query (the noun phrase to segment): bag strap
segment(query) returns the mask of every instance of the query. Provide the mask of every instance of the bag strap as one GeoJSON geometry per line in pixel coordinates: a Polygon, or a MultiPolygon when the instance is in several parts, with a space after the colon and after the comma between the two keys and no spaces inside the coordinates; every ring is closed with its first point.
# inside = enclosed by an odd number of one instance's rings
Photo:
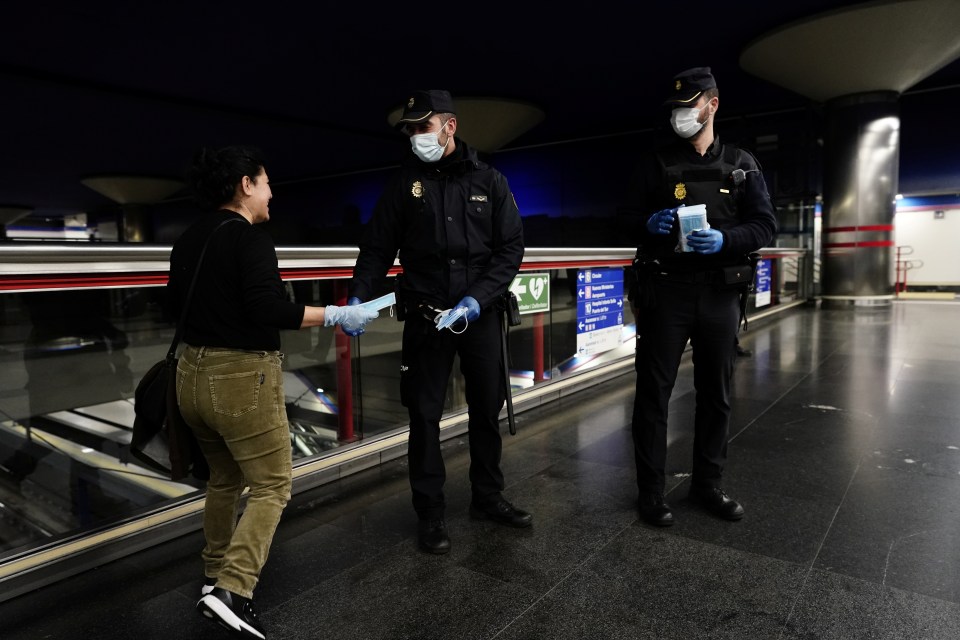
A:
{"type": "Polygon", "coordinates": [[[739,299],[740,307],[740,321],[738,324],[738,333],[741,323],[744,331],[748,331],[748,322],[746,310],[749,294],[755,292],[756,288],[756,282],[757,268],[761,255],[759,252],[751,252],[746,257],[747,263],[749,264],[751,272],[751,279],[742,292],[741,290],[739,299]]]}
{"type": "Polygon", "coordinates": [[[177,324],[174,337],[167,354],[166,358],[168,362],[172,362],[176,356],[176,350],[178,345],[181,340],[194,290],[205,254],[211,240],[218,230],[226,224],[234,221],[239,222],[241,221],[235,218],[231,218],[222,222],[214,228],[204,243],[199,259],[191,280],[184,302],[179,322],[177,324]]]}

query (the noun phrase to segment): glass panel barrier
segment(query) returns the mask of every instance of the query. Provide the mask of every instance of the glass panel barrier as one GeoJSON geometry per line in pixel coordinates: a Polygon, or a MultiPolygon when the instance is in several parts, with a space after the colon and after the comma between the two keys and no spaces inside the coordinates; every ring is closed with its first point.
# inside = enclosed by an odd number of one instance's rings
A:
{"type": "MultiPolygon", "coordinates": [[[[202,510],[203,481],[172,482],[139,465],[129,454],[135,385],[148,368],[167,353],[175,326],[164,310],[168,247],[18,246],[0,247],[0,531],[0,583],[34,567],[30,559],[63,543],[99,536],[100,544],[124,525],[122,536],[130,536],[130,525],[150,516],[152,525],[176,504],[179,517],[202,510]]],[[[365,465],[345,466],[364,456],[367,467],[378,463],[387,446],[403,455],[408,418],[399,398],[400,345],[403,325],[389,308],[357,339],[323,327],[283,332],[284,386],[298,490],[334,479],[365,465]]],[[[599,275],[622,283],[632,250],[592,249],[528,249],[516,289],[529,304],[520,326],[509,328],[510,382],[514,395],[534,394],[591,369],[617,364],[627,372],[633,356],[634,323],[624,297],[615,288],[601,301],[599,275]],[[605,347],[583,346],[591,321],[601,310],[607,320],[605,347]]],[[[356,252],[356,247],[300,248],[280,247],[277,252],[290,299],[314,305],[343,304],[356,252]]],[[[804,250],[773,249],[763,252],[769,262],[770,292],[758,307],[751,295],[750,316],[808,297],[804,250]]],[[[465,403],[463,383],[455,363],[446,403],[445,438],[464,430],[465,403]]],[[[382,286],[389,292],[397,266],[382,286]]]]}

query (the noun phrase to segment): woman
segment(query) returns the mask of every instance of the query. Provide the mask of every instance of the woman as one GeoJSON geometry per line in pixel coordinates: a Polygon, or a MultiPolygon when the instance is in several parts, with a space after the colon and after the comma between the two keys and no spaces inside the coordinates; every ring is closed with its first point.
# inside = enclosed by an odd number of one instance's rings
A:
{"type": "Polygon", "coordinates": [[[198,205],[207,213],[183,233],[173,247],[168,290],[173,312],[179,317],[205,244],[209,240],[197,278],[183,332],[185,346],[177,367],[177,398],[184,419],[191,426],[210,467],[203,524],[206,544],[202,554],[206,579],[197,608],[204,615],[245,638],[266,638],[251,599],[282,511],[291,496],[291,448],[282,382],[280,330],[339,324],[354,333],[379,314],[359,307],[311,307],[287,301],[279,273],[275,248],[268,234],[255,225],[269,220],[270,185],[259,150],[249,147],[235,146],[218,150],[200,149],[187,178],[198,205]],[[243,487],[251,488],[243,516],[236,520],[243,487]]]}

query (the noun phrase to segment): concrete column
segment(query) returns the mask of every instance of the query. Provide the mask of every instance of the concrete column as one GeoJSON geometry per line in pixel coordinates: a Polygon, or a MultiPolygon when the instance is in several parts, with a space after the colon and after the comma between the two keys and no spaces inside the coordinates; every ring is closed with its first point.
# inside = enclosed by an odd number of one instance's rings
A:
{"type": "Polygon", "coordinates": [[[149,222],[149,213],[147,205],[128,203],[122,205],[120,220],[120,236],[119,241],[127,243],[139,243],[150,242],[153,240],[151,228],[149,222]]]}
{"type": "Polygon", "coordinates": [[[895,268],[895,246],[893,224],[898,181],[899,139],[899,115],[898,92],[879,91],[845,96],[828,101],[825,105],[826,128],[824,145],[823,242],[821,273],[823,303],[832,306],[889,306],[894,298],[895,268]]]}

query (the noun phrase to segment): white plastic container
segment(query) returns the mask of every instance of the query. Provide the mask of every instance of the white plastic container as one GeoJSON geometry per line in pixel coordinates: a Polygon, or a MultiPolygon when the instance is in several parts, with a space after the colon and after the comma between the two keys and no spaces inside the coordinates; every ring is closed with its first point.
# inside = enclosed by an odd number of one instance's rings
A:
{"type": "Polygon", "coordinates": [[[682,251],[687,252],[694,251],[687,244],[687,236],[694,231],[710,228],[707,218],[706,207],[705,203],[678,208],[677,215],[679,219],[680,227],[679,234],[682,251]]]}

